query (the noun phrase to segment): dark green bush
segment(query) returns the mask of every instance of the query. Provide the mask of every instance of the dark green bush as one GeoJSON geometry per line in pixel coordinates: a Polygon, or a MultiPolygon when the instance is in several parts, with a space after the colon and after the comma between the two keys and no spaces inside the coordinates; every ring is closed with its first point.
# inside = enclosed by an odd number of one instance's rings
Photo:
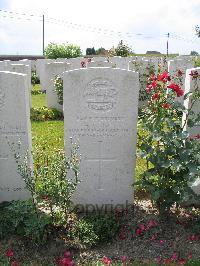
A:
{"type": "Polygon", "coordinates": [[[90,214],[80,219],[77,223],[74,230],[74,235],[79,238],[79,240],[83,243],[92,245],[97,244],[99,244],[111,241],[113,238],[119,231],[120,226],[116,219],[114,215],[90,214]]]}
{"type": "Polygon", "coordinates": [[[50,217],[46,215],[38,210],[36,210],[34,204],[30,201],[13,201],[7,206],[0,208],[0,239],[8,236],[12,234],[16,234],[23,237],[26,237],[34,241],[41,241],[46,240],[47,236],[50,231],[49,227],[50,223],[50,217]]]}
{"type": "Polygon", "coordinates": [[[54,108],[48,108],[44,106],[42,107],[37,107],[31,108],[31,120],[34,121],[39,121],[56,120],[62,120],[63,118],[63,113],[54,108]]]}

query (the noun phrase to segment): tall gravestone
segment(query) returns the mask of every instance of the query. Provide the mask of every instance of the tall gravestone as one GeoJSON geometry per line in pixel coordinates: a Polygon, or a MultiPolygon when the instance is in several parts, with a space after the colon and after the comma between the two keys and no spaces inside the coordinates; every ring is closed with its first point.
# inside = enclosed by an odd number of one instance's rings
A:
{"type": "Polygon", "coordinates": [[[69,153],[70,141],[70,136],[80,144],[80,151],[82,156],[80,172],[80,176],[82,181],[79,185],[74,197],[74,202],[85,206],[90,203],[93,208],[97,206],[103,209],[109,204],[110,208],[114,208],[118,204],[124,205],[133,203],[133,190],[132,186],[134,178],[137,123],[138,97],[139,86],[138,73],[119,69],[102,67],[104,68],[90,68],[64,72],[64,116],[65,146],[66,152],[69,153]]]}
{"type": "Polygon", "coordinates": [[[14,152],[11,148],[13,142],[15,149],[20,139],[21,145],[20,152],[25,156],[26,151],[31,149],[31,138],[30,134],[31,130],[30,125],[30,116],[29,103],[28,105],[29,98],[26,80],[26,75],[22,74],[1,71],[0,74],[0,202],[5,201],[17,200],[22,199],[26,199],[29,197],[29,193],[25,190],[25,185],[21,177],[17,171],[17,165],[14,158],[14,152]]]}

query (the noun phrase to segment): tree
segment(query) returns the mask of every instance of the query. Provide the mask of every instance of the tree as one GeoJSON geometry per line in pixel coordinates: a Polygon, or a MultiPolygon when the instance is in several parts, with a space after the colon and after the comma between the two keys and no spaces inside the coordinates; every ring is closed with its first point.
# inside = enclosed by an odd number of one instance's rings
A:
{"type": "Polygon", "coordinates": [[[129,55],[130,53],[131,55],[131,48],[127,45],[123,44],[123,40],[121,40],[118,45],[116,49],[115,49],[117,57],[118,56],[120,56],[125,57],[129,55]]]}
{"type": "Polygon", "coordinates": [[[87,48],[86,51],[86,55],[96,55],[96,51],[95,51],[94,47],[90,48],[87,48]]]}
{"type": "Polygon", "coordinates": [[[197,24],[197,26],[195,26],[196,34],[199,38],[200,36],[200,28],[197,24]]]}
{"type": "Polygon", "coordinates": [[[194,51],[191,51],[190,55],[193,56],[198,56],[199,55],[198,52],[194,51]]]}
{"type": "Polygon", "coordinates": [[[45,49],[44,54],[45,52],[45,58],[51,59],[64,58],[73,58],[81,56],[81,50],[79,46],[72,44],[62,44],[50,43],[45,49]]]}

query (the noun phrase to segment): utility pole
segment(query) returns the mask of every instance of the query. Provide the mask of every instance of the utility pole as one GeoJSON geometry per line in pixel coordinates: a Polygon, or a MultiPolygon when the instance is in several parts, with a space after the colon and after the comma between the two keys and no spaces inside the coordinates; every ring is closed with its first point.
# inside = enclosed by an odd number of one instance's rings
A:
{"type": "Polygon", "coordinates": [[[169,42],[169,36],[170,34],[168,32],[167,37],[167,56],[168,58],[168,54],[169,42]]]}
{"type": "Polygon", "coordinates": [[[44,14],[43,16],[43,56],[44,54],[44,14]]]}

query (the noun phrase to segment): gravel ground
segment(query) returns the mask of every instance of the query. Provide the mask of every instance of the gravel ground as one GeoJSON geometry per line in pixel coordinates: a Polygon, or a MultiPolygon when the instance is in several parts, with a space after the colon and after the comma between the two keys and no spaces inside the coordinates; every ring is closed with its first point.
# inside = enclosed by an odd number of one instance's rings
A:
{"type": "Polygon", "coordinates": [[[141,263],[144,262],[153,261],[160,256],[162,260],[169,258],[175,253],[178,258],[189,259],[187,257],[200,258],[200,221],[199,226],[194,232],[194,222],[196,218],[197,210],[191,210],[188,212],[184,209],[179,210],[178,214],[174,211],[167,220],[160,220],[157,211],[152,206],[150,200],[136,200],[135,203],[134,210],[124,213],[118,213],[118,218],[120,221],[121,226],[120,233],[109,243],[93,248],[85,248],[80,246],[79,244],[67,242],[60,239],[52,238],[46,245],[33,246],[30,241],[26,243],[22,242],[18,239],[14,238],[0,242],[0,246],[11,246],[15,250],[16,258],[25,261],[37,261],[36,265],[50,265],[49,262],[53,260],[56,256],[60,256],[64,250],[70,250],[75,258],[75,261],[79,261],[78,265],[89,265],[86,261],[94,261],[106,256],[112,259],[119,259],[123,256],[125,256],[131,261],[133,260],[141,263]]]}

